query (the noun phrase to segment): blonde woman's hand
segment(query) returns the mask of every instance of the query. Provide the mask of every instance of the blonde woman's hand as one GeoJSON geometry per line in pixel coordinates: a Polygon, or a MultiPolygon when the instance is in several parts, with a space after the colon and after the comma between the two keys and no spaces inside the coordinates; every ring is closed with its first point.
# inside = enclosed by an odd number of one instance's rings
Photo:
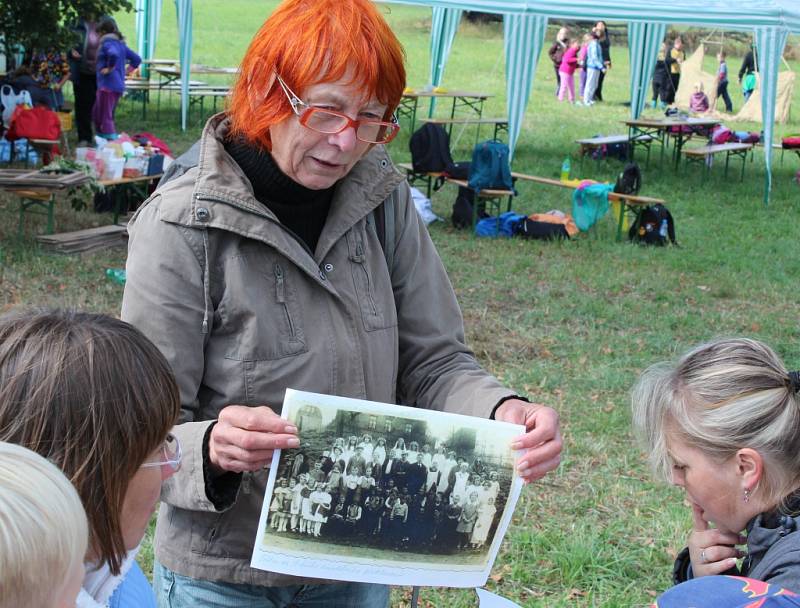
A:
{"type": "Polygon", "coordinates": [[[746,539],[738,534],[730,532],[725,532],[716,528],[711,528],[708,522],[704,518],[703,510],[697,505],[693,503],[692,507],[693,521],[693,529],[690,534],[688,544],[693,576],[697,577],[721,574],[736,566],[736,560],[745,554],[735,546],[745,543],[746,539]]]}

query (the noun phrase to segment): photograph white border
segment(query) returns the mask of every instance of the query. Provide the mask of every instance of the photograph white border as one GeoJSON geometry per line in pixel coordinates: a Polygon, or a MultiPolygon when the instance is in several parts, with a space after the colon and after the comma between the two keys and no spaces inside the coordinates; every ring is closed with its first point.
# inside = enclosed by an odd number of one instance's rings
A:
{"type": "MultiPolygon", "coordinates": [[[[479,587],[486,583],[516,506],[523,483],[514,470],[506,504],[483,564],[450,564],[410,562],[403,560],[366,560],[338,555],[327,558],[316,553],[311,554],[264,546],[262,540],[265,535],[272,495],[276,480],[281,454],[277,449],[274,453],[254,546],[251,566],[263,570],[304,577],[397,585],[464,587],[479,587]]],[[[459,426],[488,432],[500,442],[510,443],[512,439],[524,433],[524,426],[456,414],[287,389],[281,415],[286,419],[293,408],[311,405],[324,409],[359,411],[414,420],[439,421],[456,421],[459,426]]],[[[514,453],[509,447],[509,453],[515,460],[523,452],[514,453]]]]}

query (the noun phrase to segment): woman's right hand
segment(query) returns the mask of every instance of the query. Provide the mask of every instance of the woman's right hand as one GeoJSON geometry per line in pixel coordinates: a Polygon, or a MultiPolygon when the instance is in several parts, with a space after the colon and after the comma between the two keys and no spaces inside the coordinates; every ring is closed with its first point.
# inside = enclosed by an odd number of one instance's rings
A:
{"type": "Polygon", "coordinates": [[[726,532],[710,527],[708,522],[704,519],[702,509],[693,503],[693,529],[689,537],[688,545],[692,567],[692,572],[695,578],[704,576],[721,574],[735,567],[737,559],[745,554],[736,548],[736,545],[744,544],[747,540],[738,534],[731,532],[726,532]]]}
{"type": "Polygon", "coordinates": [[[212,429],[209,441],[209,457],[212,467],[220,472],[235,472],[254,471],[270,465],[274,449],[297,448],[300,444],[296,427],[264,405],[256,407],[237,405],[229,405],[221,410],[217,422],[212,429]]]}

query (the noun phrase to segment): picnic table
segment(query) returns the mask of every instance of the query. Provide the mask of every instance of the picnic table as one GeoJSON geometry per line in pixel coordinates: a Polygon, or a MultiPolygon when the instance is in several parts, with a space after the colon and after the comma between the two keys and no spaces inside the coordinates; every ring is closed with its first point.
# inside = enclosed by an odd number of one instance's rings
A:
{"type": "Polygon", "coordinates": [[[404,92],[397,110],[397,116],[411,116],[411,131],[414,131],[418,105],[420,99],[452,99],[450,118],[454,118],[457,109],[466,109],[477,114],[478,118],[482,118],[483,102],[493,95],[487,93],[440,89],[438,90],[411,90],[404,92]]]}
{"type": "Polygon", "coordinates": [[[483,125],[492,125],[494,130],[493,133],[493,139],[498,139],[498,135],[500,131],[504,131],[508,133],[508,118],[486,118],[480,117],[476,118],[464,117],[456,117],[454,118],[422,118],[421,122],[441,125],[446,129],[448,136],[452,136],[452,129],[454,125],[470,126],[473,125],[477,126],[476,133],[476,145],[480,137],[480,127],[483,125]]]}
{"type": "Polygon", "coordinates": [[[650,136],[661,144],[661,156],[662,160],[667,137],[672,136],[675,141],[673,153],[675,169],[677,172],[683,146],[693,134],[709,135],[712,129],[720,124],[718,119],[689,117],[683,118],[666,117],[662,119],[635,119],[623,121],[629,128],[629,138],[645,135],[650,136]]]}
{"type": "MultiPolygon", "coordinates": [[[[77,187],[89,181],[89,176],[80,172],[65,174],[50,174],[39,171],[9,170],[0,170],[0,185],[4,191],[17,197],[20,201],[18,234],[22,236],[25,213],[39,213],[47,216],[47,234],[54,234],[54,214],[56,194],[70,188],[77,187]],[[41,206],[45,211],[36,210],[41,206]]],[[[163,173],[126,178],[97,180],[110,192],[114,202],[114,224],[118,221],[121,201],[123,197],[128,200],[137,195],[140,202],[148,198],[144,186],[160,179],[163,173]]]]}
{"type": "Polygon", "coordinates": [[[625,144],[629,149],[631,161],[634,155],[634,150],[636,146],[642,146],[646,148],[647,154],[647,165],[649,165],[650,151],[651,145],[654,139],[651,135],[641,134],[632,138],[630,135],[620,135],[598,136],[575,140],[580,146],[580,157],[582,165],[584,156],[606,146],[621,144],[625,144]]]}

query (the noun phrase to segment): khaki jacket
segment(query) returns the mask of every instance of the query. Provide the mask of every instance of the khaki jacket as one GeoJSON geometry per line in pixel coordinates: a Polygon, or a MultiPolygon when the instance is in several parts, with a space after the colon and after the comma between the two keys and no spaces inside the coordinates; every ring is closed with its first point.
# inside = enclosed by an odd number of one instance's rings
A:
{"type": "Polygon", "coordinates": [[[202,134],[198,166],[158,189],[132,217],[122,318],[141,329],[162,351],[173,367],[181,391],[182,419],[175,431],[184,449],[183,468],[164,485],[156,537],[157,560],[181,575],[204,579],[270,586],[304,583],[303,579],[252,569],[250,563],[268,471],[244,475],[230,503],[217,509],[207,496],[203,462],[205,436],[222,408],[230,404],[267,405],[279,413],[286,388],[380,401],[486,417],[501,399],[514,394],[481,368],[465,344],[462,317],[447,274],[424,225],[418,219],[408,187],[380,145],[371,150],[336,187],[331,209],[313,256],[254,196],[249,181],[221,144],[229,125],[223,114],[210,118],[202,134]],[[395,190],[396,225],[391,275],[370,213],[395,190]]]}

